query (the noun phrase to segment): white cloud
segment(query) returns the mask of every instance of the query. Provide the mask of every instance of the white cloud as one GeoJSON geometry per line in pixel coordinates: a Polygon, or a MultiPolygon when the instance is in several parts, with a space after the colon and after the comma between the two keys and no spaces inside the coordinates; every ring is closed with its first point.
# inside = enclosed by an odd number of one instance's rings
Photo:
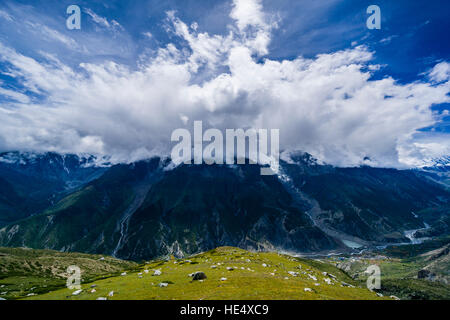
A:
{"type": "Polygon", "coordinates": [[[371,64],[372,52],[363,46],[306,59],[300,56],[295,59],[278,61],[267,58],[258,62],[254,55],[266,55],[274,25],[263,12],[260,1],[235,0],[231,15],[235,23],[224,36],[198,32],[196,28],[189,27],[172,13],[168,13],[168,20],[177,36],[184,39],[188,46],[177,48],[173,43],[161,48],[136,69],[112,62],[80,64],[81,71],[69,67],[49,56],[43,63],[0,45],[0,59],[10,64],[9,74],[18,79],[28,90],[45,95],[45,99],[37,103],[10,103],[0,108],[0,149],[52,150],[62,152],[92,153],[113,155],[113,161],[127,161],[148,157],[155,154],[170,154],[170,135],[175,128],[185,127],[192,129],[193,120],[203,120],[204,125],[219,128],[255,128],[280,129],[280,147],[285,150],[301,150],[311,153],[323,161],[338,165],[359,165],[369,156],[372,165],[395,166],[414,165],[424,159],[429,149],[434,155],[447,150],[439,147],[446,138],[430,141],[416,141],[415,135],[418,129],[431,125],[438,121],[430,109],[431,105],[450,101],[448,75],[437,65],[430,73],[430,78],[440,82],[400,84],[393,79],[371,80],[371,72],[378,67],[371,64]]]}
{"type": "Polygon", "coordinates": [[[430,70],[428,75],[431,80],[437,82],[448,81],[450,78],[450,63],[446,62],[441,62],[437,64],[430,70]]]}
{"type": "Polygon", "coordinates": [[[2,10],[0,10],[0,18],[2,18],[10,22],[12,22],[14,20],[11,15],[6,12],[2,10]]]}
{"type": "Polygon", "coordinates": [[[0,87],[0,95],[5,97],[10,98],[21,103],[29,103],[30,101],[29,97],[19,92],[7,89],[0,87]]]}
{"type": "Polygon", "coordinates": [[[95,23],[99,25],[108,29],[118,29],[123,30],[123,27],[115,20],[108,21],[107,18],[101,16],[95,13],[95,12],[88,8],[84,9],[84,10],[92,19],[95,23]]]}

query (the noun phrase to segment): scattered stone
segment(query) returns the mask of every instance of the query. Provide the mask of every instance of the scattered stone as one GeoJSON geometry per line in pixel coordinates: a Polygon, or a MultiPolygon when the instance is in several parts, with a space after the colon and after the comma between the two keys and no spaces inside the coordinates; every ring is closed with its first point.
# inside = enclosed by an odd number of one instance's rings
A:
{"type": "Polygon", "coordinates": [[[224,277],[223,277],[219,280],[222,281],[226,281],[228,279],[224,277]]]}
{"type": "Polygon", "coordinates": [[[104,261],[105,259],[106,258],[103,257],[99,258],[99,261],[104,261]]]}
{"type": "Polygon", "coordinates": [[[168,283],[163,282],[159,284],[159,287],[167,287],[168,285],[168,283]]]}
{"type": "Polygon", "coordinates": [[[143,271],[147,274],[149,273],[149,270],[148,271],[147,269],[143,271]]]}
{"type": "Polygon", "coordinates": [[[340,283],[343,285],[341,286],[347,287],[354,288],[354,286],[350,284],[344,282],[340,283]]]}
{"type": "Polygon", "coordinates": [[[270,275],[275,276],[275,273],[270,273],[270,275]]]}
{"type": "Polygon", "coordinates": [[[114,295],[114,291],[110,291],[108,294],[109,297],[113,297],[114,295]]]}
{"type": "Polygon", "coordinates": [[[93,289],[89,292],[91,293],[95,293],[96,291],[96,289],[93,289]]]}
{"type": "Polygon", "coordinates": [[[121,276],[126,276],[127,274],[128,273],[125,272],[121,273],[121,276]]]}
{"type": "Polygon", "coordinates": [[[307,292],[312,292],[312,289],[310,288],[304,288],[304,291],[307,292]]]}
{"type": "Polygon", "coordinates": [[[90,286],[92,287],[90,288],[93,288],[98,287],[96,286],[98,285],[94,284],[90,286]]]}
{"type": "Polygon", "coordinates": [[[324,280],[327,284],[331,285],[332,283],[331,279],[329,278],[324,278],[324,280]]]}
{"type": "Polygon", "coordinates": [[[216,265],[212,265],[211,268],[214,269],[218,267],[216,265]]]}
{"type": "Polygon", "coordinates": [[[0,301],[6,301],[6,299],[0,297],[0,301]]]}
{"type": "Polygon", "coordinates": [[[156,269],[158,270],[154,270],[153,276],[160,276],[162,273],[160,269],[156,269]]]}
{"type": "Polygon", "coordinates": [[[288,275],[289,274],[292,276],[297,277],[298,275],[298,273],[293,271],[288,271],[288,275]]]}
{"type": "Polygon", "coordinates": [[[202,280],[207,279],[207,277],[205,273],[201,271],[197,271],[199,272],[195,272],[192,277],[193,279],[191,280],[195,281],[198,280],[202,280]]]}
{"type": "Polygon", "coordinates": [[[235,269],[232,267],[227,267],[226,269],[229,271],[233,271],[235,269]]]}
{"type": "Polygon", "coordinates": [[[289,280],[289,278],[287,277],[283,278],[286,280],[289,280]]]}
{"type": "Polygon", "coordinates": [[[327,276],[335,280],[338,278],[334,275],[329,273],[326,273],[326,277],[327,276]]]}
{"type": "Polygon", "coordinates": [[[392,295],[389,297],[395,300],[402,300],[396,296],[392,295]]]}
{"type": "Polygon", "coordinates": [[[376,293],[377,296],[382,297],[383,297],[383,294],[379,293],[376,293]]]}
{"type": "Polygon", "coordinates": [[[95,300],[103,300],[101,301],[106,300],[108,299],[105,297],[99,297],[95,300]]]}
{"type": "Polygon", "coordinates": [[[318,283],[313,284],[316,286],[320,286],[320,284],[318,283]]]}
{"type": "Polygon", "coordinates": [[[315,276],[308,274],[309,278],[310,278],[315,281],[317,281],[317,278],[315,276]]]}
{"type": "Polygon", "coordinates": [[[36,296],[36,294],[34,293],[31,293],[27,294],[27,296],[36,296]]]}
{"type": "Polygon", "coordinates": [[[142,273],[138,273],[138,276],[142,276],[144,274],[142,273]]]}
{"type": "Polygon", "coordinates": [[[75,295],[79,295],[82,291],[81,288],[80,290],[77,290],[72,293],[72,295],[77,296],[75,295]]]}
{"type": "Polygon", "coordinates": [[[267,264],[263,263],[262,265],[263,267],[267,267],[267,264]]]}
{"type": "Polygon", "coordinates": [[[241,270],[245,270],[245,268],[243,267],[241,267],[241,270]]]}

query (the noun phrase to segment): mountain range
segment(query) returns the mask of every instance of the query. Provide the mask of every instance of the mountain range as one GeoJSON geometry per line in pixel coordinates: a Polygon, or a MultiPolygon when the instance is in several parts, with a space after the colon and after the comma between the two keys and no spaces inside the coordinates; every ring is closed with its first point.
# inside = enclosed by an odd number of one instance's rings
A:
{"type": "Polygon", "coordinates": [[[61,155],[54,153],[39,154],[11,152],[0,154],[0,246],[37,248],[113,255],[121,259],[142,260],[172,254],[178,257],[208,250],[221,246],[233,246],[254,250],[275,250],[294,253],[312,254],[345,251],[357,248],[409,242],[408,231],[414,230],[416,236],[429,237],[450,234],[450,170],[447,162],[424,168],[403,170],[363,166],[350,168],[341,168],[319,163],[308,153],[293,154],[288,161],[280,161],[280,175],[261,176],[259,165],[181,165],[173,168],[169,159],[155,157],[144,161],[114,165],[92,156],[61,155]]]}

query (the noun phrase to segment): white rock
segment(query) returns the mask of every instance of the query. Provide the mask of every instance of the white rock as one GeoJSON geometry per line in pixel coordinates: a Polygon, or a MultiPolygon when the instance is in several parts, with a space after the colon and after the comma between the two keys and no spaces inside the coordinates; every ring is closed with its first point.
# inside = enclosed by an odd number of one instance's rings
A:
{"type": "Polygon", "coordinates": [[[212,266],[210,267],[214,269],[218,267],[216,265],[212,265],[212,266]]]}
{"type": "Polygon", "coordinates": [[[313,284],[316,286],[320,286],[320,284],[318,283],[313,284]]]}
{"type": "Polygon", "coordinates": [[[143,271],[147,274],[148,272],[149,274],[149,270],[146,269],[146,270],[143,271]]]}
{"type": "Polygon", "coordinates": [[[308,275],[312,280],[317,281],[317,278],[315,276],[308,274],[308,275]]]}
{"type": "Polygon", "coordinates": [[[128,273],[125,272],[121,273],[121,276],[126,276],[127,274],[128,273]]]}
{"type": "Polygon", "coordinates": [[[288,271],[288,275],[289,274],[295,277],[298,276],[298,273],[293,271],[288,271]]]}
{"type": "Polygon", "coordinates": [[[263,267],[267,267],[267,264],[263,263],[262,265],[263,267]]]}
{"type": "Polygon", "coordinates": [[[310,288],[304,288],[304,291],[307,292],[312,292],[312,289],[310,288]]]}
{"type": "Polygon", "coordinates": [[[95,300],[107,300],[107,298],[105,297],[99,297],[95,300]]]}
{"type": "Polygon", "coordinates": [[[223,277],[219,280],[224,281],[228,280],[226,279],[228,278],[223,277]]]}
{"type": "Polygon", "coordinates": [[[159,287],[167,287],[168,285],[168,283],[163,282],[159,284],[159,287]]]}
{"type": "Polygon", "coordinates": [[[96,291],[96,289],[93,289],[89,292],[91,293],[95,293],[96,291]]]}
{"type": "Polygon", "coordinates": [[[331,285],[332,283],[331,279],[329,278],[324,278],[324,280],[327,284],[331,285]]]}
{"type": "Polygon", "coordinates": [[[158,270],[154,270],[153,276],[160,276],[162,273],[160,269],[156,269],[158,270]]]}
{"type": "Polygon", "coordinates": [[[84,290],[79,289],[81,290],[77,290],[72,293],[72,295],[78,295],[84,290]]]}
{"type": "Polygon", "coordinates": [[[108,294],[109,297],[113,297],[114,295],[114,291],[110,291],[108,294]]]}
{"type": "Polygon", "coordinates": [[[99,258],[100,261],[104,261],[105,259],[106,258],[103,257],[99,258]]]}

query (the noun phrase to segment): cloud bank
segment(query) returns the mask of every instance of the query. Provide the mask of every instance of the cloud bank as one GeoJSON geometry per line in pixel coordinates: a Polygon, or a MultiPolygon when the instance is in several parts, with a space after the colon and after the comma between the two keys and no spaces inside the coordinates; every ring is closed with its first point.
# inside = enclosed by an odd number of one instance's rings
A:
{"type": "MultiPolygon", "coordinates": [[[[110,155],[115,162],[127,162],[158,155],[168,155],[173,145],[170,141],[172,131],[177,128],[192,129],[194,120],[202,120],[204,125],[224,130],[228,128],[255,128],[280,129],[280,148],[285,151],[300,150],[308,152],[324,162],[340,166],[367,165],[397,167],[421,165],[431,157],[450,154],[449,136],[421,139],[417,130],[435,124],[441,115],[432,112],[432,105],[450,102],[450,64],[442,61],[428,72],[428,81],[399,84],[391,76],[375,81],[372,74],[382,67],[371,63],[374,53],[363,45],[307,59],[301,56],[290,60],[272,60],[268,58],[271,33],[277,26],[277,17],[264,12],[260,0],[234,0],[230,16],[233,21],[226,35],[216,35],[197,31],[196,23],[189,26],[177,17],[177,12],[168,12],[166,20],[167,31],[181,40],[142,54],[136,68],[110,61],[83,63],[74,68],[65,64],[56,56],[43,54],[39,61],[0,43],[0,60],[5,67],[3,72],[21,84],[21,89],[13,90],[0,85],[0,94],[5,100],[0,105],[0,150],[53,151],[65,153],[87,153],[99,155],[110,155]]],[[[96,21],[106,27],[122,27],[95,15],[96,21]]],[[[77,46],[67,39],[69,45],[77,46]]]]}

